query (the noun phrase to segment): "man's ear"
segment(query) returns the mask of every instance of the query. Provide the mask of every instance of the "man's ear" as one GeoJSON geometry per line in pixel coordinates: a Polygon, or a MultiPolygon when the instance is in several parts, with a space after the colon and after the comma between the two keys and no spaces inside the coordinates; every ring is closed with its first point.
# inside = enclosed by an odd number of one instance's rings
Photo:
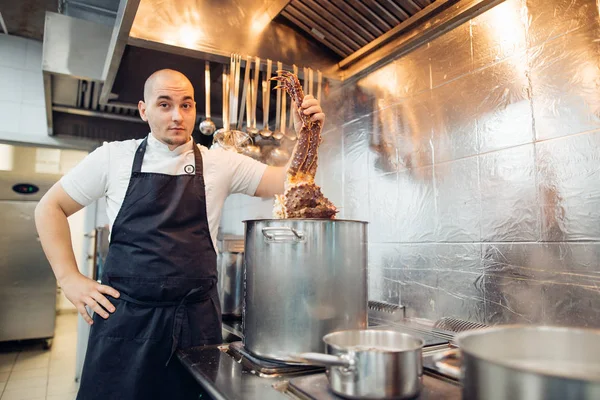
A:
{"type": "Polygon", "coordinates": [[[145,102],[140,100],[138,104],[138,108],[141,118],[143,121],[147,122],[148,120],[146,113],[146,106],[145,102]]]}

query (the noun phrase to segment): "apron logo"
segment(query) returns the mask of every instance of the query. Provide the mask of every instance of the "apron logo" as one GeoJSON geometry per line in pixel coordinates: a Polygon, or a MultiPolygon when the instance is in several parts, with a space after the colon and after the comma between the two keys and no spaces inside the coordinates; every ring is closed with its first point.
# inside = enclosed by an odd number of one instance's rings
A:
{"type": "Polygon", "coordinates": [[[195,167],[192,165],[187,165],[184,167],[184,171],[188,174],[193,174],[195,171],[195,167]]]}

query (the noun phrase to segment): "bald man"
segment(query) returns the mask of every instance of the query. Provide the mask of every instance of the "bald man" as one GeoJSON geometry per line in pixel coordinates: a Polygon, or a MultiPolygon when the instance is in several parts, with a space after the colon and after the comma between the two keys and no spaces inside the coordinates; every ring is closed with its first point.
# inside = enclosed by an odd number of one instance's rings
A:
{"type": "MultiPolygon", "coordinates": [[[[178,348],[221,343],[221,315],[217,290],[216,239],[223,204],[230,193],[242,193],[253,196],[268,197],[283,192],[286,169],[267,166],[242,155],[221,149],[209,149],[195,144],[191,137],[195,125],[196,109],[193,86],[182,73],[171,70],[160,70],[151,75],[145,83],[144,98],[138,105],[141,118],[149,124],[150,132],[144,139],[105,143],[89,155],[50,189],[37,206],[35,218],[42,245],[63,292],[92,327],[77,399],[199,399],[200,393],[198,386],[173,355],[178,348]],[[67,217],[104,196],[111,229],[109,252],[101,275],[101,283],[87,278],[78,271],[71,244],[67,217]],[[92,319],[87,311],[86,306],[95,312],[92,319]]],[[[314,120],[325,120],[317,100],[307,95],[301,107],[314,120]]],[[[301,125],[295,114],[296,130],[301,125]]]]}

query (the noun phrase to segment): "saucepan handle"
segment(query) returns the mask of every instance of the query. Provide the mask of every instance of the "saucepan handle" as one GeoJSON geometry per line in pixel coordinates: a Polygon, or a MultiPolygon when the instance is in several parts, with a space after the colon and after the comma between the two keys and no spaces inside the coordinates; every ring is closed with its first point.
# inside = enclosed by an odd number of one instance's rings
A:
{"type": "Polygon", "coordinates": [[[266,227],[261,229],[266,242],[271,243],[301,242],[305,241],[305,236],[304,232],[299,231],[293,228],[287,227],[266,227]]]}
{"type": "Polygon", "coordinates": [[[460,380],[462,376],[460,368],[450,364],[445,361],[451,359],[460,359],[460,349],[452,349],[447,351],[436,354],[433,355],[433,360],[435,365],[441,372],[446,374],[456,379],[460,380]]]}
{"type": "Polygon", "coordinates": [[[289,356],[298,361],[313,365],[331,367],[335,366],[350,369],[354,367],[356,363],[355,358],[348,356],[338,356],[330,355],[319,353],[302,353],[298,354],[293,354],[289,356]]]}

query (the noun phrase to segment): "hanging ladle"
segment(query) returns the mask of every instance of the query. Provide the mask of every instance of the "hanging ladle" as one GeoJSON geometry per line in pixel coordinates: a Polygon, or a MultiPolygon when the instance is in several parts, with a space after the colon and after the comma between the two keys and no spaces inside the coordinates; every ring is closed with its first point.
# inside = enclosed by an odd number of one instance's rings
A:
{"type": "MultiPolygon", "coordinates": [[[[283,133],[281,130],[281,110],[282,92],[282,88],[277,88],[276,107],[276,117],[275,130],[273,133],[273,137],[278,140],[283,137],[283,133]]],[[[277,65],[278,76],[280,76],[283,68],[282,62],[278,62],[277,65]]]]}
{"type": "Polygon", "coordinates": [[[273,134],[273,138],[279,141],[280,140],[284,137],[284,132],[286,128],[286,101],[287,97],[285,92],[281,97],[281,110],[280,129],[276,130],[273,134]]]}
{"type": "MultiPolygon", "coordinates": [[[[288,140],[293,141],[297,140],[297,135],[295,131],[294,121],[294,117],[293,113],[297,113],[296,105],[295,104],[293,100],[290,100],[290,115],[288,128],[286,130],[286,135],[285,135],[288,140]]],[[[297,77],[298,73],[298,68],[294,63],[293,68],[293,72],[297,77]]]]}
{"type": "Polygon", "coordinates": [[[265,83],[266,89],[263,98],[263,127],[259,132],[262,138],[267,138],[271,137],[272,132],[269,128],[269,120],[270,98],[270,81],[272,70],[272,60],[268,59],[267,62],[267,69],[265,79],[265,83]]]}
{"type": "Polygon", "coordinates": [[[216,129],[215,123],[211,120],[210,103],[210,68],[209,61],[205,61],[205,113],[205,120],[201,121],[199,128],[200,132],[205,135],[209,136],[213,135],[216,129]]]}
{"type": "MultiPolygon", "coordinates": [[[[236,129],[230,131],[230,136],[233,147],[239,152],[241,151],[243,146],[251,142],[251,139],[249,135],[241,130],[241,126],[243,121],[243,116],[245,100],[242,96],[241,107],[239,105],[240,96],[239,92],[240,86],[240,72],[242,60],[241,55],[236,55],[235,81],[234,96],[233,95],[234,103],[234,111],[232,117],[234,125],[237,117],[238,117],[236,129]],[[239,117],[237,114],[238,112],[238,106],[239,108],[239,117]]],[[[249,75],[248,67],[246,70],[243,91],[247,91],[248,82],[246,79],[249,75]]]]}
{"type": "Polygon", "coordinates": [[[251,109],[252,111],[250,115],[251,117],[249,123],[247,127],[247,132],[254,138],[259,132],[256,126],[256,115],[257,103],[258,95],[257,97],[258,88],[258,84],[260,68],[260,58],[256,56],[255,61],[254,79],[251,82],[251,109]]]}
{"type": "MultiPolygon", "coordinates": [[[[226,68],[224,66],[222,76],[222,115],[223,127],[218,129],[215,133],[213,137],[213,143],[216,143],[224,149],[228,149],[228,145],[224,142],[225,132],[229,132],[230,127],[229,122],[229,75],[226,68]]],[[[230,64],[233,65],[233,60],[230,64]]]]}

